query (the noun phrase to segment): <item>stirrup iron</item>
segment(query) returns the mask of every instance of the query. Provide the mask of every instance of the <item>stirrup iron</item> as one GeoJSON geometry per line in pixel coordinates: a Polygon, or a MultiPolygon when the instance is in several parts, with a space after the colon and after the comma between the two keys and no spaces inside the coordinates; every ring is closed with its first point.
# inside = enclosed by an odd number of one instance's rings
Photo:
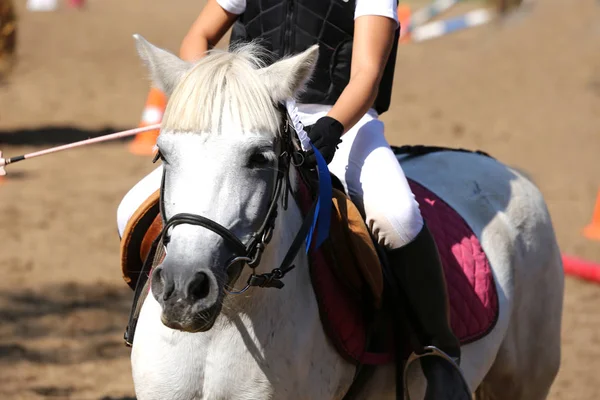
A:
{"type": "Polygon", "coordinates": [[[463,385],[463,389],[468,393],[470,398],[474,399],[471,391],[461,369],[455,360],[447,354],[435,346],[427,346],[423,348],[423,353],[417,354],[414,352],[410,355],[404,367],[403,376],[404,396],[405,400],[411,400],[408,385],[408,369],[412,363],[424,357],[440,357],[448,362],[454,369],[458,371],[460,377],[463,385]]]}

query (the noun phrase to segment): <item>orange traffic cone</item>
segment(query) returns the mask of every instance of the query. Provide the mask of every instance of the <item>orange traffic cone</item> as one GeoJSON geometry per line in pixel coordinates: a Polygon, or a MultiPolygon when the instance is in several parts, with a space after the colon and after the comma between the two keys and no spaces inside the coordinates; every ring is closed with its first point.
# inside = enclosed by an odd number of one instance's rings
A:
{"type": "MultiPolygon", "coordinates": [[[[148,96],[139,127],[145,127],[151,125],[160,123],[166,106],[166,96],[159,89],[151,88],[148,96]]],[[[153,130],[138,134],[130,144],[129,149],[130,152],[137,155],[153,155],[156,140],[159,134],[159,130],[153,130]]]]}
{"type": "Polygon", "coordinates": [[[402,3],[398,5],[397,10],[397,14],[398,20],[400,24],[400,36],[399,43],[406,43],[410,42],[410,37],[409,26],[411,18],[411,9],[410,5],[402,3]]]}
{"type": "Polygon", "coordinates": [[[599,189],[593,214],[591,223],[583,229],[583,233],[585,237],[592,240],[596,240],[600,241],[600,191],[599,189]]]}

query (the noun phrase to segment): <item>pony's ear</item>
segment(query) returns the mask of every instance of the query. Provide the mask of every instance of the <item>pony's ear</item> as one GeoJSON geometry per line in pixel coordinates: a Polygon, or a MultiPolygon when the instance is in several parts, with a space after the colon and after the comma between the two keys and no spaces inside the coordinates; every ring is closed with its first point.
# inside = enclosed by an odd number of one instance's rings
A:
{"type": "Polygon", "coordinates": [[[139,56],[149,71],[153,85],[164,92],[167,96],[171,95],[174,89],[183,77],[191,68],[193,64],[182,60],[173,54],[150,43],[140,35],[134,34],[133,36],[136,42],[136,46],[139,56]]]}
{"type": "Polygon", "coordinates": [[[273,101],[277,103],[293,98],[296,94],[304,89],[307,82],[310,79],[315,68],[318,57],[319,45],[315,45],[299,54],[279,61],[268,67],[259,70],[261,78],[266,85],[273,101]]]}

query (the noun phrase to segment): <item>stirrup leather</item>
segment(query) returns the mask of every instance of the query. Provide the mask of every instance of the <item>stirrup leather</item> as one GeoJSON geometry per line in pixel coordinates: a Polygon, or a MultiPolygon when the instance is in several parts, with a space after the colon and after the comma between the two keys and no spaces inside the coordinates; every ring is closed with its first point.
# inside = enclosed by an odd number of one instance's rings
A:
{"type": "Polygon", "coordinates": [[[468,393],[470,398],[474,399],[471,391],[461,369],[455,360],[447,354],[435,346],[427,346],[423,348],[423,353],[417,354],[414,352],[410,355],[405,365],[403,375],[404,396],[405,400],[411,400],[408,385],[408,369],[412,363],[424,357],[441,357],[452,365],[459,373],[463,385],[463,389],[468,393]]]}

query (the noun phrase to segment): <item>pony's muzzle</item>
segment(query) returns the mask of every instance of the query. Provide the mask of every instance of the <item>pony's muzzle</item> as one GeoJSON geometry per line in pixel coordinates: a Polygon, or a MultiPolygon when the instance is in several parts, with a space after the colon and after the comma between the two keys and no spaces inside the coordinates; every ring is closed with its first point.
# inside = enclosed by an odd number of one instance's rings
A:
{"type": "Polygon", "coordinates": [[[210,329],[220,309],[219,305],[219,289],[216,278],[210,270],[197,270],[193,272],[163,264],[155,269],[152,274],[151,283],[152,294],[162,307],[162,322],[170,328],[190,332],[204,331],[210,329]]]}

